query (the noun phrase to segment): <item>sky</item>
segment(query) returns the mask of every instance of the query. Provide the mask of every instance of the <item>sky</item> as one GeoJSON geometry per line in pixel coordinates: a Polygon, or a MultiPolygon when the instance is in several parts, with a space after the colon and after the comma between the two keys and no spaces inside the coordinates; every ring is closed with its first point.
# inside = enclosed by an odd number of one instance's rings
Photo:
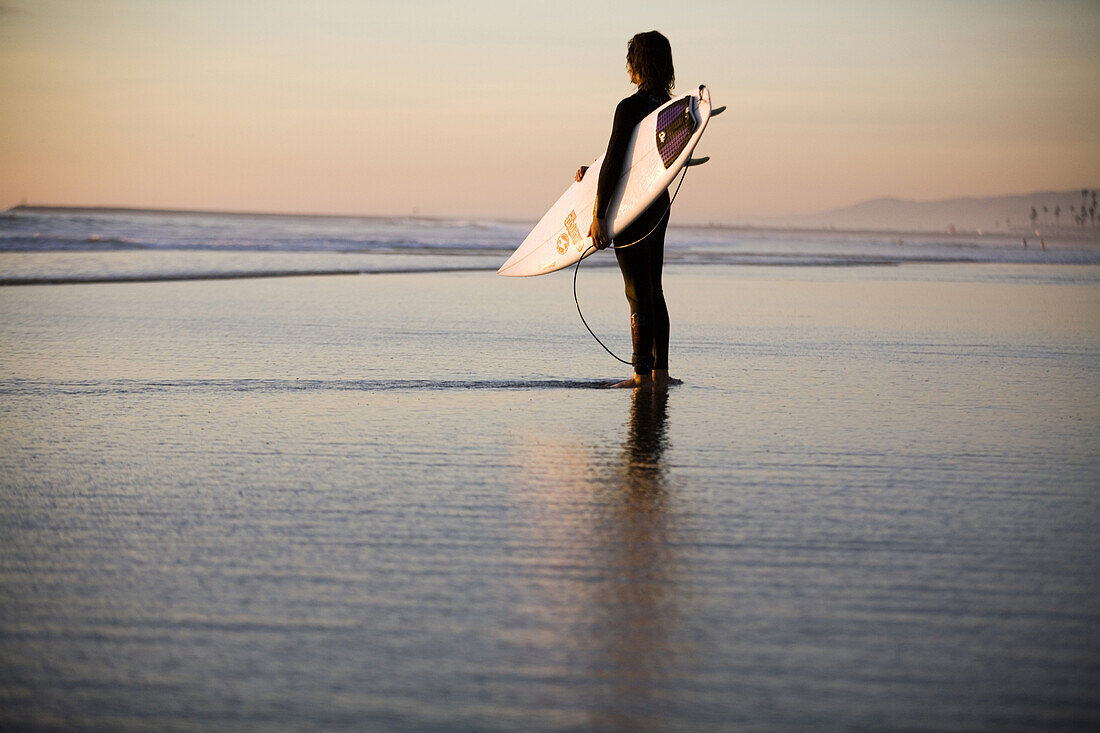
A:
{"type": "Polygon", "coordinates": [[[727,223],[821,211],[884,195],[923,200],[1100,186],[1100,4],[1092,0],[921,0],[718,2],[623,2],[486,0],[470,3],[401,0],[0,0],[0,209],[17,204],[100,205],[273,212],[537,219],[569,184],[577,167],[598,157],[606,145],[615,104],[633,91],[625,71],[626,42],[634,33],[657,28],[672,41],[679,93],[705,83],[726,113],[711,122],[696,152],[712,161],[691,171],[676,204],[674,222],[727,223]]]}

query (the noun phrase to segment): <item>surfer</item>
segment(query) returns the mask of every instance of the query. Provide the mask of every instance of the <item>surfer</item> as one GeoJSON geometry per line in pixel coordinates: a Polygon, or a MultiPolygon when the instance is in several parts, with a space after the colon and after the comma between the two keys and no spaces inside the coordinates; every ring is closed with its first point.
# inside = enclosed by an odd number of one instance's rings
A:
{"type": "MultiPolygon", "coordinates": [[[[661,282],[665,233],[669,219],[670,199],[667,189],[630,225],[615,238],[622,246],[614,250],[624,280],[626,296],[630,307],[634,376],[615,385],[615,387],[652,389],[682,383],[668,375],[669,317],[661,282]]],[[[617,173],[623,169],[626,149],[635,128],[642,119],[668,101],[675,81],[671,48],[668,39],[656,30],[635,35],[627,45],[627,72],[638,91],[617,105],[611,135],[600,171],[592,223],[588,233],[600,250],[612,244],[607,234],[607,209],[615,189],[617,173]]],[[[581,166],[576,175],[577,182],[582,179],[589,167],[581,166]]]]}

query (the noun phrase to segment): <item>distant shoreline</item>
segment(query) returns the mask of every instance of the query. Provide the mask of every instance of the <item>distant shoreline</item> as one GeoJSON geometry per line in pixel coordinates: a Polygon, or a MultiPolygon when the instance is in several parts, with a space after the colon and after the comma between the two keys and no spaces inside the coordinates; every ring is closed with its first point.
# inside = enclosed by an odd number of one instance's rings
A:
{"type": "MultiPolygon", "coordinates": [[[[1050,229],[1013,228],[1009,230],[981,229],[920,229],[777,225],[744,223],[730,224],[708,223],[672,224],[673,228],[699,230],[712,230],[767,234],[846,235],[881,236],[903,240],[908,237],[949,237],[961,239],[1022,239],[1033,240],[1048,239],[1052,242],[1066,242],[1100,246],[1100,229],[1093,227],[1060,226],[1050,229]]],[[[505,224],[534,225],[534,220],[462,216],[445,216],[313,213],[299,213],[202,209],[151,208],[116,206],[85,206],[20,204],[7,209],[4,213],[42,213],[206,216],[325,219],[401,220],[435,222],[442,221],[491,221],[505,224]]]]}

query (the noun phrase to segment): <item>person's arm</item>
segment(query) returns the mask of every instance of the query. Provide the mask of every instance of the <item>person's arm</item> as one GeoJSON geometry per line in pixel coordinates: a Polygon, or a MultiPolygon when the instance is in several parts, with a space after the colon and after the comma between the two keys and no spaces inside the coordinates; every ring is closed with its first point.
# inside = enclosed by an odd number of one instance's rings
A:
{"type": "Polygon", "coordinates": [[[614,118],[612,131],[599,175],[592,225],[589,232],[598,249],[603,249],[612,242],[607,234],[606,218],[609,205],[623,168],[627,146],[636,123],[630,109],[629,99],[624,99],[617,106],[614,118]]]}

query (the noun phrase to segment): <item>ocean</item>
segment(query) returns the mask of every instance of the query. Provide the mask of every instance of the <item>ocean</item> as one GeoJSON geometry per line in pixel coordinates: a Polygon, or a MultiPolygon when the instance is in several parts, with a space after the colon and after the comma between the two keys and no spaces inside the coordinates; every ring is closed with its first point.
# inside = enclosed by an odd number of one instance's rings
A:
{"type": "MultiPolygon", "coordinates": [[[[673,326],[671,368],[684,384],[657,394],[603,388],[628,373],[594,342],[576,316],[571,271],[521,280],[493,274],[526,233],[529,223],[33,209],[0,217],[0,728],[16,730],[984,730],[1089,729],[1100,724],[1100,250],[1085,242],[984,237],[670,227],[665,282],[673,326]]],[[[603,252],[582,263],[575,286],[586,320],[615,353],[629,355],[626,305],[612,255],[603,252]]]]}
{"type": "MultiPolygon", "coordinates": [[[[23,208],[0,214],[0,284],[11,284],[221,278],[317,274],[495,270],[525,237],[533,223],[415,218],[291,216],[124,210],[23,208]]],[[[1014,235],[868,233],[779,231],[672,225],[668,234],[666,261],[673,265],[880,266],[921,263],[974,263],[1100,265],[1100,246],[1095,239],[1046,240],[1042,237],[1018,237],[1014,235]]],[[[595,258],[587,266],[614,265],[606,258],[595,258]]]]}

